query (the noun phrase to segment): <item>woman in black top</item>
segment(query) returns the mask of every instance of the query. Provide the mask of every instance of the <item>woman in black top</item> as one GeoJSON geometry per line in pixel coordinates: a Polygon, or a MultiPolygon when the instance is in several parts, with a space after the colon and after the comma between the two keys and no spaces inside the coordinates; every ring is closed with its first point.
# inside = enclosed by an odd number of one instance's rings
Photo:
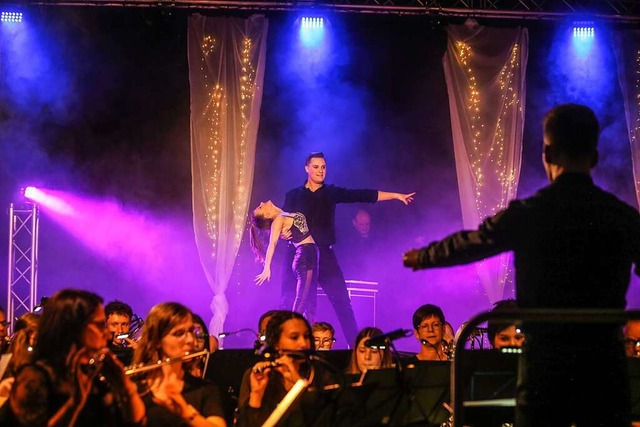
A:
{"type": "Polygon", "coordinates": [[[261,285],[271,277],[271,264],[278,240],[283,232],[290,232],[292,236],[291,240],[296,250],[295,256],[292,264],[292,268],[297,280],[296,295],[292,310],[304,314],[309,322],[313,322],[315,314],[318,279],[318,248],[310,232],[305,215],[298,212],[286,212],[276,206],[270,200],[262,203],[252,212],[252,223],[250,235],[250,244],[255,255],[264,265],[263,271],[255,278],[256,284],[261,285]],[[263,241],[260,231],[270,229],[268,244],[263,241]]]}
{"type": "MultiPolygon", "coordinates": [[[[143,372],[139,379],[139,387],[146,407],[149,427],[160,426],[174,427],[187,426],[226,427],[219,390],[215,385],[205,380],[194,377],[188,372],[188,363],[180,362],[163,365],[159,368],[143,372]]],[[[191,311],[180,303],[170,302],[156,305],[150,311],[145,321],[141,338],[134,353],[134,363],[145,365],[156,363],[161,360],[178,358],[194,351],[195,337],[195,329],[191,311]]]]}
{"type": "MultiPolygon", "coordinates": [[[[333,379],[327,370],[323,370],[321,365],[312,365],[307,354],[313,347],[311,329],[308,322],[300,313],[282,310],[273,314],[268,323],[266,333],[266,345],[273,357],[259,362],[245,372],[240,388],[237,427],[258,427],[264,423],[299,379],[308,380],[312,389],[323,390],[322,386],[332,383],[333,379]]],[[[324,400],[325,396],[321,394],[302,394],[288,410],[278,425],[291,426],[310,425],[312,421],[317,422],[319,415],[327,408],[328,402],[324,400]]]]}
{"type": "Polygon", "coordinates": [[[22,365],[17,370],[8,403],[3,405],[0,417],[0,425],[23,426],[114,426],[143,425],[145,420],[145,408],[134,383],[125,375],[121,364],[107,348],[107,342],[110,338],[106,326],[106,318],[101,296],[82,290],[66,289],[57,293],[45,303],[34,350],[33,362],[22,365]]]}

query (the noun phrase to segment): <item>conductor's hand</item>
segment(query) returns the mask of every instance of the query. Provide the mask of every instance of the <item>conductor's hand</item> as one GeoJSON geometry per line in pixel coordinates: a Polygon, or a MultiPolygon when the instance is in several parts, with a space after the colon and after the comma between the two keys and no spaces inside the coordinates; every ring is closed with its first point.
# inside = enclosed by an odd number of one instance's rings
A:
{"type": "Polygon", "coordinates": [[[407,205],[413,201],[413,197],[416,193],[414,192],[406,194],[398,193],[398,200],[402,201],[405,205],[407,205]]]}
{"type": "Polygon", "coordinates": [[[412,269],[416,270],[420,268],[419,261],[419,255],[420,251],[416,249],[412,249],[408,251],[403,255],[403,263],[405,267],[414,268],[412,269]]]}

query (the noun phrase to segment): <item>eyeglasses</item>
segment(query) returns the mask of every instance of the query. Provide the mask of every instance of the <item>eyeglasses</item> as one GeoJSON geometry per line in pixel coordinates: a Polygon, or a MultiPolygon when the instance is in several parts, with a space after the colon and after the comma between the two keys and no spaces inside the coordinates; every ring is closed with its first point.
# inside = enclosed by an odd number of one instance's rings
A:
{"type": "Polygon", "coordinates": [[[171,333],[170,335],[178,339],[183,339],[185,338],[187,334],[191,334],[195,339],[197,337],[196,333],[195,328],[191,328],[189,329],[179,329],[171,333]]]}
{"type": "Polygon", "coordinates": [[[334,338],[326,338],[322,339],[316,338],[314,340],[316,348],[317,347],[322,347],[330,345],[336,342],[336,339],[334,338]]]}

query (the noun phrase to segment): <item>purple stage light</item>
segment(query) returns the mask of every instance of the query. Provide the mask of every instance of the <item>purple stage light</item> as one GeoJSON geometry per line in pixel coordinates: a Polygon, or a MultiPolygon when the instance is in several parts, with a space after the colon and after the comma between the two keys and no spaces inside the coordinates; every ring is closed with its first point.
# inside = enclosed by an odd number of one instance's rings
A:
{"type": "Polygon", "coordinates": [[[39,190],[36,187],[32,186],[27,186],[24,190],[24,195],[27,199],[34,200],[34,197],[37,198],[39,190]]]}
{"type": "Polygon", "coordinates": [[[74,212],[73,208],[61,198],[57,196],[48,190],[44,190],[31,186],[27,186],[24,191],[24,196],[31,201],[51,211],[67,216],[72,216],[74,212]]]}

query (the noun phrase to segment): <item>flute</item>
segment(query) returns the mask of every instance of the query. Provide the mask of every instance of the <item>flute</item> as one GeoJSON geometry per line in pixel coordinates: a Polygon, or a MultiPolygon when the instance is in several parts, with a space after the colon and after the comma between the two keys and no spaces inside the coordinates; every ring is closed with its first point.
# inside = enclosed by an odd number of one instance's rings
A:
{"type": "Polygon", "coordinates": [[[129,366],[124,368],[125,375],[129,376],[134,375],[151,370],[175,363],[181,362],[195,358],[203,356],[208,357],[209,353],[206,349],[198,352],[192,353],[187,352],[184,356],[180,356],[172,358],[167,358],[159,360],[155,363],[144,365],[135,365],[129,366]]]}

